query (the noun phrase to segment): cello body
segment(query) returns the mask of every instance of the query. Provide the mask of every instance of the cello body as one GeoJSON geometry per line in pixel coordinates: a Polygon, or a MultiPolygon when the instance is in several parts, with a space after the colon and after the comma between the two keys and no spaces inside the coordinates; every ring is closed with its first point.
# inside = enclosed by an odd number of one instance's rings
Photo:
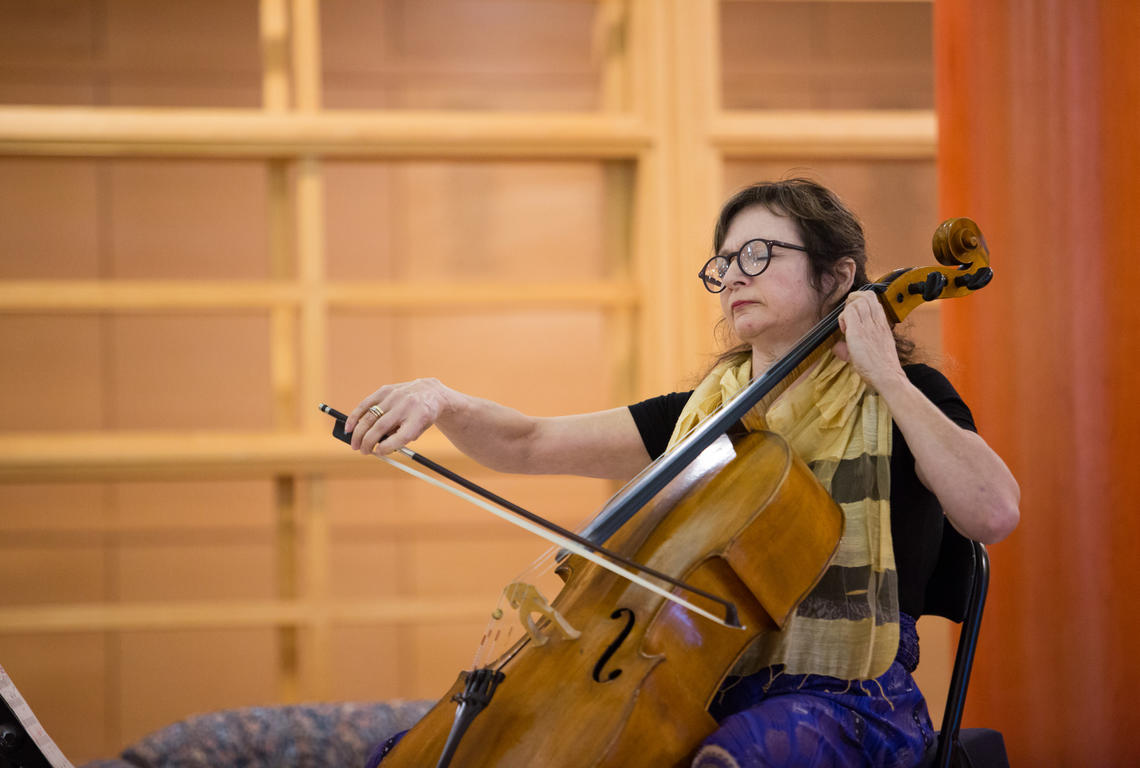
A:
{"type": "MultiPolygon", "coordinates": [[[[783,439],[771,432],[757,432],[734,438],[722,435],[611,540],[611,549],[736,603],[744,629],[725,627],[694,614],[579,557],[571,555],[558,570],[566,582],[551,604],[580,635],[572,639],[542,618],[537,627],[550,631],[542,645],[524,637],[491,666],[505,674],[491,702],[469,725],[450,761],[456,768],[544,766],[686,766],[699,745],[717,726],[705,709],[742,653],[760,633],[776,630],[815,585],[837,547],[842,531],[843,513],[783,439]]],[[[384,768],[436,766],[454,719],[453,697],[464,689],[467,672],[381,763],[384,768]]]]}

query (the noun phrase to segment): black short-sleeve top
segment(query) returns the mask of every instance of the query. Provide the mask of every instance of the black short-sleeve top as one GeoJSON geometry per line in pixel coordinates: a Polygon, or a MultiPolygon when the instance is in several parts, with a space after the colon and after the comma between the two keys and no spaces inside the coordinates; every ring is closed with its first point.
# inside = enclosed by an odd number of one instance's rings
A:
{"type": "MultiPolygon", "coordinates": [[[[891,464],[891,526],[899,589],[899,609],[915,618],[923,613],[924,592],[937,561],[943,530],[943,515],[937,499],[918,479],[913,455],[896,424],[893,428],[891,464]]],[[[692,391],[659,396],[628,406],[649,454],[654,460],[663,453],[682,410],[692,391]]],[[[923,364],[911,364],[903,367],[908,379],[951,420],[962,428],[977,432],[971,412],[952,385],[938,370],[923,364]]]]}

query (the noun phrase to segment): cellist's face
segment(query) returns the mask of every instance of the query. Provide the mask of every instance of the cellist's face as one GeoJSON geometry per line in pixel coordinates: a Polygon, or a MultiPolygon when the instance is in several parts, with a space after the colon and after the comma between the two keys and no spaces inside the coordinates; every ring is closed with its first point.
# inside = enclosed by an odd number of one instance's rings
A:
{"type": "MultiPolygon", "coordinates": [[[[756,276],[745,275],[734,258],[724,278],[726,288],[719,295],[724,316],[738,337],[753,346],[754,351],[768,358],[780,356],[812,328],[824,313],[824,297],[812,284],[808,253],[775,245],[772,249],[772,257],[763,272],[756,276]]],[[[730,222],[719,254],[727,256],[734,254],[748,241],[760,238],[802,245],[803,239],[794,221],[788,217],[776,214],[760,204],[740,210],[730,222]]]]}

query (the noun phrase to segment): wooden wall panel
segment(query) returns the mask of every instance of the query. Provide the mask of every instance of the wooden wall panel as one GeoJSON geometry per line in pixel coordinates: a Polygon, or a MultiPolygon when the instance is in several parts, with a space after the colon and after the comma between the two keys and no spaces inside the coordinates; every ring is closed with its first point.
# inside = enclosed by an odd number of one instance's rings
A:
{"type": "Polygon", "coordinates": [[[0,275],[12,279],[81,279],[99,277],[135,278],[254,279],[268,277],[266,178],[264,165],[245,162],[4,158],[0,163],[0,275]]]}
{"type": "Polygon", "coordinates": [[[470,312],[426,313],[385,323],[372,313],[336,313],[330,325],[329,401],[350,407],[381,385],[423,377],[435,377],[457,389],[504,402],[534,415],[557,415],[554,411],[583,412],[620,406],[613,398],[614,376],[607,370],[605,316],[599,311],[547,310],[528,312],[470,312]]]}
{"type": "Polygon", "coordinates": [[[378,3],[363,0],[334,0],[322,3],[324,65],[323,92],[327,108],[505,109],[568,110],[596,109],[601,103],[601,63],[596,50],[596,4],[588,2],[493,0],[447,0],[429,3],[401,0],[378,3]]]}
{"type": "MultiPolygon", "coordinates": [[[[0,552],[0,576],[11,588],[4,592],[3,606],[98,603],[267,598],[273,595],[272,545],[265,482],[189,483],[168,482],[40,486],[0,485],[0,508],[6,533],[0,552]]],[[[65,633],[47,636],[0,632],[0,659],[25,691],[41,693],[33,698],[38,713],[70,755],[102,755],[160,725],[194,711],[212,709],[218,692],[232,705],[266,702],[257,685],[272,687],[274,645],[269,631],[218,636],[218,632],[164,633],[65,633]],[[202,670],[231,666],[228,681],[217,688],[203,681],[211,677],[202,670]]]]}
{"type": "Polygon", "coordinates": [[[125,602],[153,602],[269,598],[274,595],[274,548],[270,529],[244,534],[228,531],[224,535],[211,532],[156,535],[124,535],[119,537],[114,578],[118,584],[118,597],[125,602]]]}
{"type": "Polygon", "coordinates": [[[143,77],[156,71],[185,73],[199,79],[234,80],[246,76],[259,85],[261,69],[258,41],[258,3],[254,0],[205,0],[189,5],[170,7],[141,0],[110,0],[99,5],[106,5],[105,18],[108,62],[113,69],[131,77],[143,77]]]}
{"type": "Polygon", "coordinates": [[[273,526],[274,498],[272,481],[268,479],[250,480],[206,481],[200,480],[177,480],[121,482],[108,484],[112,500],[109,527],[125,533],[151,533],[212,532],[220,534],[228,530],[243,535],[273,526]]]}
{"type": "MultiPolygon", "coordinates": [[[[325,241],[328,277],[338,280],[391,280],[401,262],[408,262],[410,267],[428,268],[433,256],[400,236],[404,228],[405,198],[407,191],[400,183],[398,166],[386,163],[330,162],[324,165],[326,222],[325,241]]],[[[434,204],[436,200],[418,200],[419,204],[434,204]]]]}
{"type": "Polygon", "coordinates": [[[417,694],[412,681],[413,676],[407,639],[409,631],[401,625],[391,624],[380,626],[337,626],[332,629],[330,635],[329,687],[338,699],[346,701],[368,701],[436,697],[443,688],[433,689],[433,693],[417,694]]]}
{"type": "Polygon", "coordinates": [[[4,64],[3,70],[15,77],[27,78],[28,72],[17,72],[20,66],[42,65],[47,62],[88,63],[92,55],[91,29],[95,18],[95,3],[70,0],[46,0],[32,4],[23,3],[19,0],[0,0],[0,13],[13,22],[0,27],[0,59],[4,64]]]}
{"type": "Polygon", "coordinates": [[[412,540],[409,579],[413,593],[421,597],[469,597],[487,600],[488,615],[493,608],[504,585],[517,575],[549,548],[547,544],[520,531],[504,533],[494,527],[482,525],[454,525],[448,530],[436,532],[423,531],[412,540]]]}
{"type": "MultiPolygon", "coordinates": [[[[332,311],[329,315],[327,349],[328,367],[325,378],[328,383],[327,403],[345,412],[349,410],[365,396],[384,384],[396,381],[399,356],[406,343],[397,330],[403,325],[390,314],[371,311],[332,311]]],[[[315,408],[316,404],[300,404],[304,408],[315,408]]]]}
{"type": "Polygon", "coordinates": [[[41,279],[54,278],[85,279],[98,277],[100,270],[99,162],[90,160],[74,159],[2,158],[0,162],[0,277],[7,279],[41,279]]]}
{"type": "Polygon", "coordinates": [[[933,90],[931,2],[743,2],[728,0],[720,4],[720,55],[723,74],[723,104],[728,109],[900,109],[929,108],[933,103],[933,90]]]}
{"type": "Polygon", "coordinates": [[[104,544],[100,536],[70,532],[57,534],[7,534],[0,562],[0,582],[6,585],[2,603],[7,607],[25,605],[96,602],[106,599],[109,568],[104,544]]]}
{"type": "Polygon", "coordinates": [[[463,391],[507,403],[529,414],[540,415],[587,412],[616,406],[607,394],[613,390],[611,374],[598,366],[604,362],[604,322],[600,312],[547,310],[530,313],[455,313],[421,316],[414,322],[407,322],[404,329],[410,342],[407,361],[399,372],[404,379],[428,372],[463,391]]]}
{"type": "MultiPolygon", "coordinates": [[[[408,532],[397,527],[363,524],[350,526],[336,526],[332,528],[330,541],[329,588],[331,593],[344,598],[388,597],[408,594],[408,532]]],[[[419,520],[418,510],[403,508],[397,509],[383,496],[370,496],[361,500],[357,510],[368,516],[381,516],[385,511],[402,513],[410,526],[419,520]]],[[[377,473],[396,472],[377,463],[377,473]]]]}
{"type": "MultiPolygon", "coordinates": [[[[413,253],[424,247],[427,264],[422,265],[425,279],[466,281],[472,279],[544,282],[602,277],[603,169],[600,164],[529,163],[524,167],[501,164],[430,164],[405,171],[400,188],[405,204],[399,230],[398,253],[413,253]]],[[[396,259],[396,274],[403,279],[419,279],[422,259],[396,259]]]]}
{"type": "Polygon", "coordinates": [[[26,3],[19,0],[0,0],[0,17],[13,22],[0,25],[0,102],[10,104],[96,104],[96,87],[90,73],[97,54],[95,35],[97,8],[95,3],[70,0],[48,0],[44,2],[26,3]]]}
{"type": "Polygon", "coordinates": [[[97,318],[89,316],[0,315],[0,358],[5,362],[0,368],[0,392],[6,401],[21,405],[0,411],[0,430],[93,430],[105,426],[104,403],[108,394],[105,376],[107,357],[102,345],[103,327],[97,318]]]}
{"type": "Polygon", "coordinates": [[[77,765],[92,757],[109,754],[109,748],[119,743],[112,702],[117,692],[117,654],[113,642],[105,634],[92,632],[0,635],[0,650],[3,666],[32,705],[37,717],[67,756],[77,765]]]}
{"type": "Polygon", "coordinates": [[[395,471],[390,471],[377,460],[371,473],[366,478],[343,478],[333,477],[328,479],[325,493],[330,525],[334,528],[352,529],[369,526],[378,531],[397,532],[400,526],[422,521],[419,514],[412,516],[404,489],[407,481],[395,471]]]}
{"type": "Polygon", "coordinates": [[[267,190],[265,165],[248,162],[129,160],[107,160],[106,208],[102,221],[108,249],[105,277],[140,279],[184,278],[201,279],[256,279],[269,277],[267,190]]]}
{"type": "Polygon", "coordinates": [[[0,484],[0,530],[7,534],[79,533],[99,533],[112,526],[110,484],[98,482],[79,483],[8,483],[0,484]]]}
{"type": "Polygon", "coordinates": [[[274,700],[276,692],[275,678],[277,666],[275,652],[276,634],[270,629],[216,629],[207,630],[124,632],[118,640],[118,681],[113,712],[117,712],[118,727],[111,744],[128,744],[155,730],[192,714],[267,703],[274,700]]]}
{"type": "Polygon", "coordinates": [[[9,103],[60,104],[97,104],[143,106],[257,106],[260,102],[260,67],[258,41],[258,5],[256,0],[208,0],[192,3],[152,3],[145,0],[78,0],[71,2],[3,3],[0,15],[18,20],[0,33],[0,100],[9,103]]]}
{"type": "Polygon", "coordinates": [[[243,313],[203,315],[183,314],[135,314],[114,318],[111,331],[109,371],[108,425],[121,429],[208,429],[237,431],[272,428],[271,401],[265,396],[269,389],[268,317],[243,313]]]}
{"type": "Polygon", "coordinates": [[[327,165],[329,275],[336,279],[392,279],[451,282],[481,281],[536,282],[597,279],[603,276],[604,168],[599,163],[511,163],[419,162],[395,164],[337,163],[327,165]]]}
{"type": "Polygon", "coordinates": [[[100,45],[104,103],[125,106],[257,106],[260,102],[261,73],[259,52],[258,7],[256,0],[208,0],[192,3],[152,3],[145,0],[110,0],[99,15],[95,33],[100,45]]]}

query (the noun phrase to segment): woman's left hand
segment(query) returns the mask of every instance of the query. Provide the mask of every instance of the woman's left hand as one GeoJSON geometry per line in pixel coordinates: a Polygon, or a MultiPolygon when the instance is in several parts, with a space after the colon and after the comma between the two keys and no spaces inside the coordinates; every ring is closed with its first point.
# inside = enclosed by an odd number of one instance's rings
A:
{"type": "Polygon", "coordinates": [[[875,294],[870,291],[855,291],[848,295],[845,302],[845,307],[839,317],[839,327],[846,339],[835,344],[834,352],[840,359],[851,362],[862,378],[878,390],[892,379],[905,378],[898,356],[894,337],[885,313],[875,294]]]}

